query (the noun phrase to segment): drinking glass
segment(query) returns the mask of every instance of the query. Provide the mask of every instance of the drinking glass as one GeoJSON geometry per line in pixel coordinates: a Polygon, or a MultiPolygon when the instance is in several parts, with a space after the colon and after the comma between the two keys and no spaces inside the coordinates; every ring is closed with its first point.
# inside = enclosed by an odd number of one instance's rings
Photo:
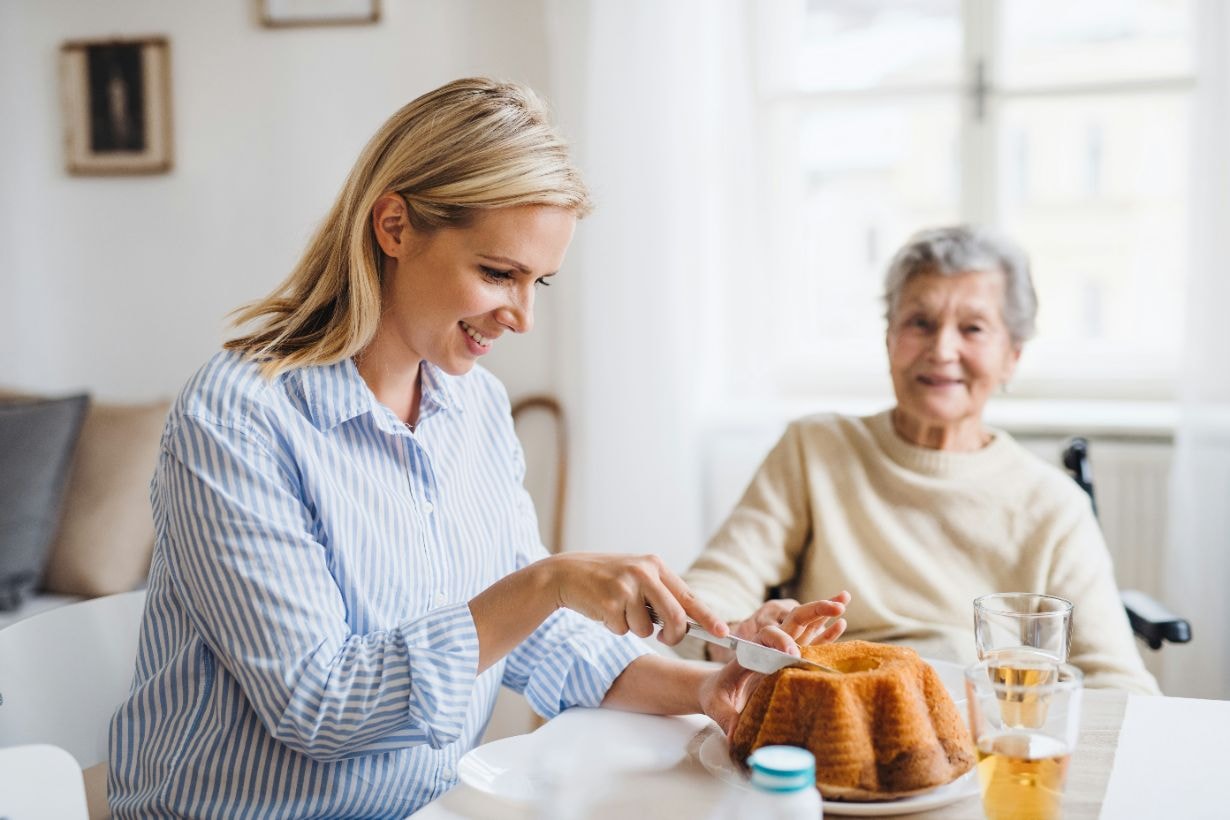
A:
{"type": "Polygon", "coordinates": [[[1002,677],[994,659],[979,662],[965,670],[965,682],[971,729],[978,757],[977,770],[985,815],[990,820],[1055,820],[1059,815],[1069,762],[1078,737],[1083,676],[1078,668],[1065,663],[1052,663],[1049,681],[1026,684],[1002,677]]]}
{"type": "Polygon", "coordinates": [[[974,602],[974,626],[977,651],[980,660],[1016,658],[1025,664],[1067,662],[1071,638],[1073,605],[1070,601],[1054,596],[1036,593],[996,593],[978,597],[974,602]]]}

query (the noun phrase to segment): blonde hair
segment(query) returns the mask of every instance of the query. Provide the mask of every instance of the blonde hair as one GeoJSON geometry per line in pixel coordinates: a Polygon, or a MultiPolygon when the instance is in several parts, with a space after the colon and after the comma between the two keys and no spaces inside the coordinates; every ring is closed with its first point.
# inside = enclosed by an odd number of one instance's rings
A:
{"type": "Polygon", "coordinates": [[[261,362],[261,370],[268,379],[295,367],[334,363],[359,352],[373,339],[381,314],[381,269],[383,257],[371,225],[371,212],[379,197],[394,191],[405,199],[410,225],[418,231],[465,226],[477,211],[521,205],[550,205],[573,210],[580,219],[593,208],[586,188],[568,154],[567,144],[551,126],[545,104],[529,87],[484,78],[460,79],[416,98],[389,118],[364,148],[330,211],[293,271],[271,294],[234,312],[235,326],[258,323],[254,330],[224,344],[261,362]]]}

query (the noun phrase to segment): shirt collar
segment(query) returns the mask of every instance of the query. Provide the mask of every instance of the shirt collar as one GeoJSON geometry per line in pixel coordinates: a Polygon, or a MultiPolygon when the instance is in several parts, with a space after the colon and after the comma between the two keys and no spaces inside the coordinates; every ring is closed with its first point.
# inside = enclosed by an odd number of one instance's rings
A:
{"type": "MultiPolygon", "coordinates": [[[[371,413],[379,422],[391,419],[392,413],[378,401],[360,374],[353,360],[349,357],[333,364],[308,366],[297,370],[298,378],[307,412],[317,429],[328,430],[365,413],[371,413]]],[[[420,407],[420,421],[440,411],[464,411],[455,379],[428,362],[423,362],[420,367],[422,382],[422,395],[420,407]]]]}
{"type": "Polygon", "coordinates": [[[420,417],[425,418],[429,411],[433,413],[438,410],[454,410],[458,412],[464,411],[459,390],[455,382],[457,377],[450,376],[431,363],[424,361],[420,368],[422,387],[422,395],[420,417]]]}
{"type": "Polygon", "coordinates": [[[328,430],[371,410],[374,398],[359,373],[352,359],[348,358],[331,364],[306,366],[295,371],[307,413],[317,429],[328,430]]]}

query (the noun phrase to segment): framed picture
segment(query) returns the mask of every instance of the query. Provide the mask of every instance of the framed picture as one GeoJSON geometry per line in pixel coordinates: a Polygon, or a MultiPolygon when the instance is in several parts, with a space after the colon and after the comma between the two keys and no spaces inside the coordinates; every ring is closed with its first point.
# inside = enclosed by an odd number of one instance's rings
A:
{"type": "Polygon", "coordinates": [[[170,85],[170,50],[166,37],[123,40],[69,41],[62,45],[60,54],[62,98],[65,122],[66,165],[69,173],[79,175],[140,174],[164,173],[172,168],[172,142],[170,85]]]}
{"type": "Polygon", "coordinates": [[[380,0],[259,0],[261,21],[265,26],[274,27],[317,25],[364,24],[377,23],[380,17],[380,0]]]}

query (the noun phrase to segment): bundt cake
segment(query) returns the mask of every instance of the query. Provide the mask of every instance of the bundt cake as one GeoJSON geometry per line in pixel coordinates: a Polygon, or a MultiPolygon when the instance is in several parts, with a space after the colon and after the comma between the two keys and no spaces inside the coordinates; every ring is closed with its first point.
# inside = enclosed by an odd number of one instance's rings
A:
{"type": "Polygon", "coordinates": [[[966,725],[935,670],[908,648],[854,640],[802,648],[803,656],[839,670],[841,674],[787,667],[765,678],[750,697],[731,739],[731,756],[741,764],[757,747],[784,744],[805,747],[816,756],[816,783],[825,799],[857,801],[891,800],[915,794],[949,783],[974,767],[974,750],[966,725]]]}

